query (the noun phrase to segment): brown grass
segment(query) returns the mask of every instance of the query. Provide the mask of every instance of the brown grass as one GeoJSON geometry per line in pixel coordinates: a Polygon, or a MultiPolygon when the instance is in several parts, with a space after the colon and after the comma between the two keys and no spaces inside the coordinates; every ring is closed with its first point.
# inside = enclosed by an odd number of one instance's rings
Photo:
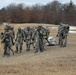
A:
{"type": "MultiPolygon", "coordinates": [[[[38,52],[37,54],[34,54],[34,51],[32,47],[31,46],[31,50],[30,52],[26,52],[25,44],[24,42],[23,51],[21,54],[15,54],[13,57],[12,52],[10,57],[2,57],[3,48],[1,47],[4,45],[0,44],[0,50],[1,48],[0,53],[0,75],[76,75],[76,70],[75,72],[76,68],[76,34],[69,34],[68,38],[68,42],[67,47],[63,48],[62,48],[58,46],[46,46],[46,51],[45,51],[42,53],[38,52]]],[[[16,31],[18,27],[34,26],[38,25],[36,24],[14,24],[15,28],[15,32],[16,31]]],[[[52,25],[47,25],[50,26],[50,33],[51,31],[50,35],[55,37],[57,39],[56,35],[56,31],[55,29],[51,29],[52,25]]],[[[12,48],[15,50],[15,47],[12,48]]]]}

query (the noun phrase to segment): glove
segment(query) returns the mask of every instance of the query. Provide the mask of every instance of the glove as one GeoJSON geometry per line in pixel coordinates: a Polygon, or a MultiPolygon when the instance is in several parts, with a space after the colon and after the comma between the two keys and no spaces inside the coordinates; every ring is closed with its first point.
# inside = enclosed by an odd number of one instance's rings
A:
{"type": "Polygon", "coordinates": [[[58,34],[55,36],[58,37],[58,34]]]}
{"type": "Polygon", "coordinates": [[[4,43],[2,40],[1,43],[4,43]]]}

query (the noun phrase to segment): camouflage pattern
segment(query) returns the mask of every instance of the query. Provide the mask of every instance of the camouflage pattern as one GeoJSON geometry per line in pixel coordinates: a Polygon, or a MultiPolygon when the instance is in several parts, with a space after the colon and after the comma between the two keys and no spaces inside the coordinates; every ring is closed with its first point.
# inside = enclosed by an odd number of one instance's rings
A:
{"type": "Polygon", "coordinates": [[[60,45],[61,35],[60,35],[63,27],[62,26],[61,24],[59,27],[58,25],[58,30],[57,34],[58,38],[58,45],[60,45]]]}
{"type": "MultiPolygon", "coordinates": [[[[4,38],[2,38],[2,43],[4,43],[4,56],[7,55],[9,56],[10,54],[10,50],[12,50],[13,54],[14,54],[13,50],[11,48],[11,41],[13,43],[13,41],[11,37],[10,37],[8,32],[6,33],[4,38]]],[[[14,45],[15,44],[13,44],[13,45],[14,45]]]]}
{"type": "Polygon", "coordinates": [[[59,39],[59,43],[60,47],[66,47],[67,43],[67,37],[69,30],[67,27],[68,26],[62,25],[64,26],[61,26],[58,33],[59,39]]]}
{"type": "Polygon", "coordinates": [[[16,35],[16,41],[15,39],[16,43],[16,52],[18,52],[18,51],[21,52],[22,51],[23,39],[23,35],[24,35],[22,31],[21,32],[21,28],[18,28],[18,31],[16,35]],[[19,50],[20,50],[21,51],[19,51],[19,50]]]}
{"type": "MultiPolygon", "coordinates": [[[[35,51],[35,53],[38,52],[39,49],[41,53],[42,52],[44,51],[46,46],[46,42],[48,42],[49,44],[48,37],[49,39],[50,30],[48,26],[37,26],[39,27],[35,27],[29,28],[31,27],[23,28],[25,27],[18,28],[18,30],[16,34],[15,44],[16,48],[16,51],[14,52],[19,53],[17,52],[22,52],[23,40],[26,44],[26,51],[30,51],[30,49],[31,43],[35,51]]],[[[15,37],[14,28],[15,27],[9,24],[6,24],[4,28],[4,32],[1,32],[1,39],[3,44],[4,42],[4,56],[7,55],[9,56],[10,54],[10,50],[14,53],[12,49],[11,48],[12,45],[13,47],[14,43],[13,41],[15,37]]],[[[59,42],[58,43],[60,47],[66,47],[67,45],[67,38],[70,26],[69,28],[69,25],[65,24],[60,24],[58,28],[57,37],[58,35],[58,40],[59,42]]]]}
{"type": "Polygon", "coordinates": [[[43,46],[44,48],[43,44],[44,46],[43,41],[43,35],[44,37],[43,31],[41,26],[38,26],[38,27],[35,31],[32,36],[32,40],[34,40],[34,43],[35,53],[38,52],[39,49],[41,53],[42,51],[43,53],[43,48],[44,50],[43,46]]]}
{"type": "Polygon", "coordinates": [[[45,38],[48,38],[50,33],[50,30],[48,26],[42,26],[42,28],[44,32],[45,38]]]}
{"type": "Polygon", "coordinates": [[[32,32],[30,28],[31,27],[27,27],[24,31],[25,37],[26,47],[26,51],[29,51],[30,49],[31,42],[32,32]]]}
{"type": "Polygon", "coordinates": [[[43,47],[45,51],[46,43],[47,41],[48,43],[48,39],[50,32],[50,30],[48,26],[42,26],[43,36],[44,34],[43,39],[43,45],[45,47],[43,47]]]}

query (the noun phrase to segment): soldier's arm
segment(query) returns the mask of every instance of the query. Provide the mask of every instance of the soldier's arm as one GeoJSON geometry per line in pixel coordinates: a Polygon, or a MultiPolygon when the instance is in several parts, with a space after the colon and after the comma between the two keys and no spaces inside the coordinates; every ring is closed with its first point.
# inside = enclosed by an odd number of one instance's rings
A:
{"type": "Polygon", "coordinates": [[[1,43],[5,43],[5,41],[6,37],[4,37],[3,39],[2,37],[1,43]]]}
{"type": "Polygon", "coordinates": [[[10,37],[10,40],[14,46],[14,42],[12,37],[10,37]]]}
{"type": "Polygon", "coordinates": [[[17,40],[18,36],[18,32],[16,33],[16,37],[15,42],[17,40]]]}
{"type": "Polygon", "coordinates": [[[26,41],[27,34],[26,36],[26,31],[23,32],[24,38],[25,43],[26,41]]]}

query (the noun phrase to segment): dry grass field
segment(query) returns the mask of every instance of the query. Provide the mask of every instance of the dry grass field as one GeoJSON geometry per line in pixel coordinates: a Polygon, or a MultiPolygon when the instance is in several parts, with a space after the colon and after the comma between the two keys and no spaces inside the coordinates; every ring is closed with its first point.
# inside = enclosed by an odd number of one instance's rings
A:
{"type": "MultiPolygon", "coordinates": [[[[2,57],[3,49],[3,44],[0,44],[0,75],[76,75],[76,34],[71,34],[71,32],[68,36],[68,40],[67,47],[64,47],[62,48],[57,45],[55,46],[46,46],[46,51],[45,51],[41,53],[40,54],[40,50],[38,53],[34,53],[34,50],[31,46],[31,51],[29,52],[26,51],[25,43],[24,42],[23,49],[22,53],[17,54],[16,53],[13,57],[12,52],[10,57],[2,57]]],[[[56,31],[58,30],[54,29],[51,28],[52,27],[55,25],[48,24],[50,25],[46,24],[41,24],[42,25],[46,25],[50,27],[50,35],[51,36],[55,37],[57,41],[56,33],[57,33],[56,31]]],[[[17,30],[17,28],[20,27],[34,26],[41,25],[39,24],[14,24],[15,30],[16,32],[17,30]]],[[[3,26],[0,26],[0,32],[3,31],[3,26]]],[[[13,48],[15,52],[15,47],[13,47],[13,48]]]]}

